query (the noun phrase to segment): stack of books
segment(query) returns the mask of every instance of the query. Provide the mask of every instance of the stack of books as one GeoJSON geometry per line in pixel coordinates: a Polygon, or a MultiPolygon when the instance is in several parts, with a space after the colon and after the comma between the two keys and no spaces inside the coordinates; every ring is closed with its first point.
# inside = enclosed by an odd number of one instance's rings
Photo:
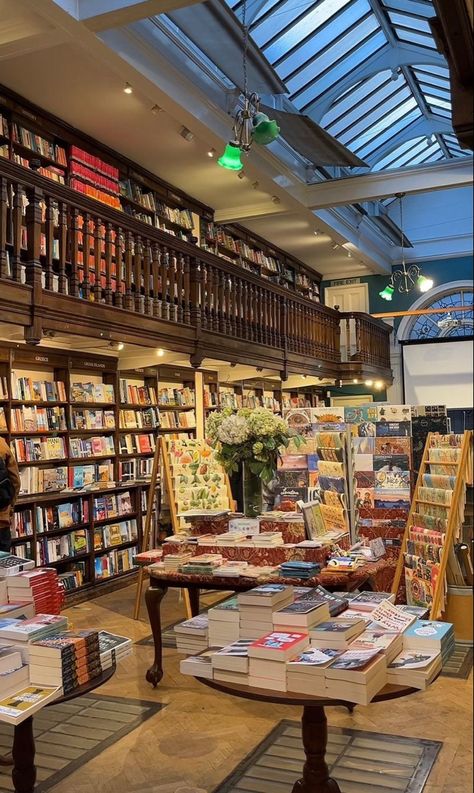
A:
{"type": "Polygon", "coordinates": [[[290,561],[280,564],[280,572],[282,577],[305,579],[310,579],[319,573],[321,568],[319,563],[299,561],[290,561]]]}
{"type": "Polygon", "coordinates": [[[364,705],[369,704],[376,694],[383,688],[387,681],[387,666],[386,657],[377,650],[358,650],[349,649],[343,653],[324,670],[325,676],[325,692],[327,696],[340,700],[353,702],[364,705]]]}
{"type": "Polygon", "coordinates": [[[113,634],[106,631],[99,631],[98,635],[99,643],[100,660],[103,671],[112,666],[114,659],[118,662],[131,654],[132,650],[132,642],[129,638],[113,634]]]}
{"type": "Polygon", "coordinates": [[[309,592],[297,598],[299,600],[303,600],[306,602],[311,602],[314,604],[320,604],[325,603],[328,605],[330,617],[336,617],[347,609],[348,605],[347,601],[343,598],[329,592],[320,585],[311,588],[309,592]]]}
{"type": "Polygon", "coordinates": [[[341,650],[346,650],[354,639],[364,632],[367,624],[362,620],[346,620],[340,617],[332,620],[324,621],[314,626],[310,632],[311,646],[318,649],[330,648],[341,650]]]}
{"type": "Polygon", "coordinates": [[[309,599],[301,598],[294,601],[294,602],[273,613],[273,630],[278,631],[299,630],[307,632],[316,625],[330,618],[329,606],[325,603],[313,602],[309,599]]]}
{"type": "Polygon", "coordinates": [[[221,649],[212,655],[213,678],[218,681],[235,683],[247,685],[249,681],[249,658],[248,651],[252,642],[249,640],[240,639],[221,649]]]}
{"type": "Polygon", "coordinates": [[[342,654],[343,650],[332,648],[319,649],[311,646],[295,658],[287,662],[287,690],[291,692],[320,696],[324,696],[326,692],[325,671],[330,664],[342,654]]]}
{"type": "Polygon", "coordinates": [[[454,628],[453,624],[444,622],[436,621],[416,620],[406,629],[403,635],[403,650],[431,651],[435,651],[441,654],[443,664],[445,664],[453,652],[455,641],[454,628]]]}
{"type": "Polygon", "coordinates": [[[8,602],[23,602],[34,603],[35,613],[59,614],[63,601],[63,592],[56,569],[50,568],[39,568],[32,570],[27,570],[7,579],[7,588],[8,602]]]}
{"type": "Polygon", "coordinates": [[[168,554],[163,558],[163,562],[164,570],[168,572],[178,572],[180,567],[189,562],[192,557],[192,553],[186,552],[182,552],[180,553],[172,554],[168,554]]]}
{"type": "Polygon", "coordinates": [[[29,672],[27,664],[23,661],[23,653],[14,647],[0,647],[0,690],[3,697],[10,696],[16,691],[29,684],[29,672]]]}
{"type": "Polygon", "coordinates": [[[176,643],[178,652],[194,655],[206,650],[209,646],[208,635],[208,619],[207,615],[199,615],[174,627],[174,631],[176,635],[176,643]]]}
{"type": "Polygon", "coordinates": [[[375,649],[384,654],[388,665],[398,656],[403,647],[403,634],[399,632],[389,631],[376,627],[377,628],[367,629],[351,644],[351,649],[358,650],[362,649],[367,650],[375,649]]]}
{"type": "Polygon", "coordinates": [[[211,575],[222,564],[223,558],[221,554],[199,554],[191,558],[191,560],[183,564],[179,568],[180,572],[188,574],[211,575]]]}
{"type": "Polygon", "coordinates": [[[10,618],[6,618],[0,621],[0,644],[4,646],[5,644],[29,642],[46,638],[50,636],[66,629],[68,623],[67,618],[59,615],[42,614],[38,614],[32,618],[27,620],[10,618]]]}
{"type": "Polygon", "coordinates": [[[62,692],[62,688],[50,688],[26,685],[27,686],[16,691],[10,695],[4,696],[2,691],[2,698],[0,701],[0,720],[15,725],[19,724],[31,716],[46,705],[61,696],[62,692]]]}
{"type": "Polygon", "coordinates": [[[387,671],[387,683],[407,686],[423,690],[438,676],[442,668],[442,657],[440,652],[436,650],[404,650],[393,660],[389,664],[387,671]]]}
{"type": "Polygon", "coordinates": [[[392,603],[395,603],[395,595],[391,593],[367,591],[363,591],[349,598],[349,609],[371,613],[379,605],[386,600],[392,603]]]}
{"type": "Polygon", "coordinates": [[[248,648],[249,664],[249,675],[248,684],[253,687],[275,690],[283,692],[287,690],[286,669],[286,662],[300,653],[309,646],[309,638],[308,633],[296,632],[271,632],[250,644],[248,648]]]}
{"type": "Polygon", "coordinates": [[[212,659],[215,653],[215,650],[208,650],[196,655],[188,657],[180,661],[180,671],[182,674],[207,679],[213,679],[214,675],[214,671],[212,665],[212,659]]]}
{"type": "Polygon", "coordinates": [[[246,540],[247,536],[244,531],[234,531],[232,532],[227,532],[214,536],[214,541],[217,546],[224,545],[235,545],[242,542],[246,540]]]}
{"type": "Polygon", "coordinates": [[[240,611],[240,638],[254,640],[273,630],[273,610],[287,606],[294,601],[293,588],[278,584],[266,584],[238,595],[238,600],[240,611]]]}
{"type": "Polygon", "coordinates": [[[29,649],[30,683],[41,686],[45,685],[62,687],[64,694],[68,694],[81,685],[85,684],[102,673],[100,657],[98,632],[93,630],[69,631],[31,643],[29,649]]]}
{"type": "Polygon", "coordinates": [[[213,575],[218,576],[236,578],[246,575],[248,567],[248,562],[242,561],[227,560],[223,562],[223,564],[213,570],[213,575]]]}
{"type": "Polygon", "coordinates": [[[261,547],[278,547],[284,545],[283,536],[281,532],[262,532],[264,533],[257,534],[253,536],[251,542],[253,546],[258,548],[261,547]]]}
{"type": "Polygon", "coordinates": [[[229,599],[213,607],[208,610],[208,631],[209,647],[222,647],[230,644],[239,639],[240,633],[240,620],[239,605],[237,596],[234,596],[229,599]]]}

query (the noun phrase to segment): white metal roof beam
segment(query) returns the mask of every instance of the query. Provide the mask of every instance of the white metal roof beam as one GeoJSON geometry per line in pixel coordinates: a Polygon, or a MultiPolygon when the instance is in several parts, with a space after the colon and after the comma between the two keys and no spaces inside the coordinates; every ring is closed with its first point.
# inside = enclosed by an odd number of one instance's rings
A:
{"type": "Polygon", "coordinates": [[[123,26],[142,19],[173,11],[179,8],[196,4],[200,0],[129,0],[126,4],[121,0],[78,0],[78,20],[83,22],[91,31],[98,32],[123,26]]]}
{"type": "Polygon", "coordinates": [[[296,189],[300,201],[313,210],[379,199],[394,195],[399,192],[414,193],[473,185],[473,157],[467,157],[457,161],[452,160],[434,165],[383,171],[316,184],[296,189]]]}
{"type": "Polygon", "coordinates": [[[387,43],[381,50],[370,57],[361,65],[348,73],[345,78],[340,80],[332,86],[327,89],[322,97],[315,101],[304,110],[314,120],[319,123],[336,99],[359,81],[367,79],[373,75],[385,70],[397,69],[405,65],[432,65],[446,67],[446,62],[441,54],[436,52],[429,52],[417,46],[399,43],[395,47],[387,43]]]}

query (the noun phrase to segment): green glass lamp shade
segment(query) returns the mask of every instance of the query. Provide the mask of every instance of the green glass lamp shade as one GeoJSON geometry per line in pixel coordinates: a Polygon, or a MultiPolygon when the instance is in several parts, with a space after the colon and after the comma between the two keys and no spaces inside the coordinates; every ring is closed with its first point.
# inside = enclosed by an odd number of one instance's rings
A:
{"type": "Polygon", "coordinates": [[[417,280],[417,285],[420,291],[424,293],[428,291],[432,288],[434,283],[433,280],[423,275],[420,275],[417,280]]]}
{"type": "Polygon", "coordinates": [[[217,161],[218,165],[229,170],[238,171],[243,168],[243,164],[241,161],[241,151],[239,146],[232,143],[228,143],[222,156],[217,161]]]}
{"type": "Polygon", "coordinates": [[[386,301],[391,301],[394,293],[394,288],[389,283],[380,293],[379,291],[379,296],[383,299],[388,300],[386,301]]]}
{"type": "Polygon", "coordinates": [[[277,139],[280,133],[280,129],[276,121],[272,120],[264,113],[259,112],[254,115],[252,122],[253,126],[252,133],[252,139],[258,144],[263,145],[267,145],[277,139]]]}

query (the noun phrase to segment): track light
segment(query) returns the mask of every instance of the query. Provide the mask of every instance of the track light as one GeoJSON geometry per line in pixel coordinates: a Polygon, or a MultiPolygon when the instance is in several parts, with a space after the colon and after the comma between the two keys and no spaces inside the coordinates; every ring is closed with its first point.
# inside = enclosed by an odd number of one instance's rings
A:
{"type": "Polygon", "coordinates": [[[210,158],[214,158],[216,153],[216,150],[213,148],[212,148],[207,151],[207,156],[210,158]]]}
{"type": "Polygon", "coordinates": [[[333,243],[331,246],[332,250],[334,250],[338,249],[339,245],[338,243],[333,243]]]}
{"type": "Polygon", "coordinates": [[[157,357],[163,357],[165,353],[165,351],[163,349],[159,348],[156,352],[157,357]]]}
{"type": "Polygon", "coordinates": [[[257,181],[256,181],[252,183],[252,188],[256,190],[259,186],[259,182],[257,181]]]}
{"type": "Polygon", "coordinates": [[[128,94],[132,94],[133,93],[133,89],[130,83],[127,82],[126,81],[123,89],[124,93],[128,94]]]}
{"type": "Polygon", "coordinates": [[[366,380],[365,382],[365,386],[369,387],[369,388],[373,386],[373,381],[371,380],[366,380]]]}
{"type": "Polygon", "coordinates": [[[375,389],[377,390],[381,390],[384,388],[384,384],[383,381],[375,381],[374,386],[375,389]]]}
{"type": "Polygon", "coordinates": [[[151,107],[151,113],[155,115],[157,115],[161,112],[163,112],[163,108],[156,104],[151,107]]]}
{"type": "Polygon", "coordinates": [[[277,196],[273,195],[271,198],[272,202],[275,204],[279,204],[281,203],[281,199],[277,196]]]}
{"type": "Polygon", "coordinates": [[[179,134],[187,141],[190,142],[194,139],[194,135],[189,129],[184,126],[181,129],[179,134]]]}
{"type": "Polygon", "coordinates": [[[242,180],[244,179],[246,175],[244,171],[242,170],[240,171],[239,171],[237,175],[240,180],[242,180]]]}
{"type": "Polygon", "coordinates": [[[313,232],[314,236],[318,237],[319,236],[321,232],[318,230],[314,230],[313,232]]]}

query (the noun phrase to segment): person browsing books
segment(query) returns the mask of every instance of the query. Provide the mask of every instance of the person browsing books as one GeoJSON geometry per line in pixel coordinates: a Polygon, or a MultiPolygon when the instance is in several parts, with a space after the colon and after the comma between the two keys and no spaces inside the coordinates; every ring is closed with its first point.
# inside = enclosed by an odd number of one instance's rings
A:
{"type": "Polygon", "coordinates": [[[15,458],[10,448],[4,440],[0,436],[0,551],[9,552],[11,543],[11,529],[10,529],[14,505],[20,489],[20,479],[18,466],[15,458]]]}

